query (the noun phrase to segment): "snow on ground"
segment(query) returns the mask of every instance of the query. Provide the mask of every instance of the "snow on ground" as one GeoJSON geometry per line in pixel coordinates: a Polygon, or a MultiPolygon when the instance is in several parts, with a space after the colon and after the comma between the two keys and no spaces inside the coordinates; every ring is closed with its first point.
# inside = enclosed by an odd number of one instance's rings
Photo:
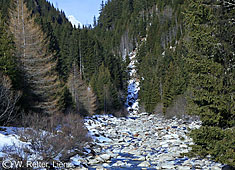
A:
{"type": "MultiPolygon", "coordinates": [[[[43,158],[39,153],[32,149],[31,144],[30,142],[23,142],[20,140],[20,136],[17,135],[17,131],[22,130],[23,130],[23,128],[11,127],[0,127],[0,159],[2,158],[7,161],[11,161],[11,163],[13,163],[13,161],[17,161],[9,157],[9,155],[7,155],[11,153],[7,153],[8,149],[10,149],[12,155],[13,153],[20,156],[28,161],[36,162],[39,161],[39,162],[43,160],[43,158]],[[26,148],[32,153],[30,154],[23,151],[23,148],[26,148]]],[[[70,162],[71,166],[79,166],[81,162],[81,157],[78,155],[76,155],[70,159],[70,162]]],[[[107,139],[101,136],[98,138],[101,142],[105,142],[109,140],[107,137],[107,139]]],[[[60,154],[53,160],[59,162],[59,160],[60,154]]],[[[84,148],[86,150],[86,154],[87,153],[91,152],[88,149],[84,148]]],[[[0,170],[1,168],[1,163],[0,165],[0,170]]],[[[12,164],[11,164],[12,166],[16,164],[12,164]]],[[[47,133],[46,130],[45,133],[47,133]]],[[[36,164],[35,167],[37,167],[36,164]]],[[[40,169],[43,170],[43,169],[44,168],[40,169]]]]}
{"type": "Polygon", "coordinates": [[[1,151],[7,146],[11,146],[16,145],[14,146],[20,147],[27,144],[28,143],[25,143],[19,140],[19,136],[16,135],[16,131],[20,129],[21,129],[23,128],[9,127],[0,127],[0,157],[4,157],[6,155],[1,151]]]}

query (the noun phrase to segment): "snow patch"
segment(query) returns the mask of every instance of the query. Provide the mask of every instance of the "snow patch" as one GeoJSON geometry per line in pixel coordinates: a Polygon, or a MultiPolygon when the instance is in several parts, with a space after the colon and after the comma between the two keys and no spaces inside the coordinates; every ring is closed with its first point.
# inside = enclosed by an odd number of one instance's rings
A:
{"type": "Polygon", "coordinates": [[[128,82],[128,95],[126,101],[127,110],[130,112],[138,112],[139,106],[138,107],[139,103],[137,101],[138,97],[138,93],[140,89],[139,85],[139,81],[137,77],[137,74],[136,65],[138,62],[136,58],[137,50],[136,48],[134,51],[129,54],[129,57],[131,61],[129,65],[128,66],[129,73],[130,79],[128,82]]]}
{"type": "Polygon", "coordinates": [[[2,152],[4,148],[5,147],[9,147],[13,146],[20,147],[26,146],[28,143],[23,142],[19,140],[19,136],[17,134],[16,136],[16,131],[21,129],[23,128],[9,127],[0,127],[1,131],[0,132],[0,157],[4,157],[6,156],[5,153],[2,152]]]}
{"type": "Polygon", "coordinates": [[[78,28],[80,26],[81,27],[84,25],[76,19],[73,15],[69,15],[71,16],[68,16],[68,20],[71,22],[74,27],[78,28]]]}
{"type": "MultiPolygon", "coordinates": [[[[140,82],[139,78],[137,74],[137,66],[136,66],[138,63],[137,57],[138,47],[136,47],[133,51],[129,53],[130,62],[128,66],[129,73],[130,79],[128,82],[128,93],[126,101],[127,111],[128,109],[129,113],[134,113],[134,114],[138,113],[139,109],[139,105],[138,94],[140,90],[140,82]]],[[[142,44],[145,40],[146,42],[146,38],[142,38],[142,44]]],[[[143,81],[143,78],[142,79],[143,81]]]]}

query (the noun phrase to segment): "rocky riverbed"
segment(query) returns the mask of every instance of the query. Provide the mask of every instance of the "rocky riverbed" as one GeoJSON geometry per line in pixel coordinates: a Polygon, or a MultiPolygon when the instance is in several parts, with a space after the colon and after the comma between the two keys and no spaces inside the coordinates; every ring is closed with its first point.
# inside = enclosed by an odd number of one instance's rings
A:
{"type": "Polygon", "coordinates": [[[91,146],[87,146],[86,150],[88,154],[84,158],[78,157],[79,161],[83,164],[84,167],[89,167],[89,169],[121,169],[125,170],[154,169],[167,169],[188,170],[193,169],[220,170],[223,166],[208,159],[188,158],[182,154],[187,153],[192,149],[188,146],[194,143],[187,135],[190,129],[199,128],[200,126],[200,121],[191,121],[190,123],[176,118],[168,120],[159,115],[149,115],[146,113],[139,114],[131,114],[126,118],[117,118],[110,115],[97,115],[86,119],[85,122],[90,134],[95,141],[95,145],[91,146]]]}

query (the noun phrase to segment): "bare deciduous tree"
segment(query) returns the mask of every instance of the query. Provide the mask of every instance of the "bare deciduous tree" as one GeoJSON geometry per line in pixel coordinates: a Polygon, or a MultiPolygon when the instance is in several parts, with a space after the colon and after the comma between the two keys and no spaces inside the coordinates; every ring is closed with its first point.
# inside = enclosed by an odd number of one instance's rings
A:
{"type": "Polygon", "coordinates": [[[85,111],[91,115],[92,113],[93,115],[97,108],[97,100],[96,96],[93,92],[91,88],[92,87],[87,86],[86,84],[81,78],[79,71],[78,66],[74,63],[72,67],[72,70],[68,79],[68,84],[69,90],[72,95],[74,103],[75,103],[76,111],[80,112],[85,111]]]}
{"type": "Polygon", "coordinates": [[[29,106],[36,111],[38,111],[49,114],[56,113],[59,109],[58,104],[59,98],[57,94],[62,91],[61,84],[55,69],[56,67],[56,62],[55,55],[47,49],[49,41],[46,36],[38,25],[34,21],[23,0],[14,0],[15,4],[15,9],[11,9],[10,25],[10,29],[13,34],[15,38],[15,42],[17,50],[16,56],[18,60],[20,69],[24,74],[24,89],[26,89],[28,98],[29,106]]]}
{"type": "Polygon", "coordinates": [[[18,101],[21,95],[21,93],[19,92],[15,92],[11,89],[12,87],[11,80],[6,76],[0,73],[0,121],[5,123],[5,124],[12,120],[14,118],[17,108],[16,109],[16,104],[18,101]]]}

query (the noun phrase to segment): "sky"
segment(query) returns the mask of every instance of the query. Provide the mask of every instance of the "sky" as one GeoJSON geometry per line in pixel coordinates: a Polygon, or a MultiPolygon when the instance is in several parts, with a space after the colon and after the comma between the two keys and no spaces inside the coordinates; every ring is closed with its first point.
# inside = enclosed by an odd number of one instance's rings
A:
{"type": "Polygon", "coordinates": [[[73,16],[80,22],[84,25],[89,24],[93,24],[93,20],[94,16],[95,15],[97,19],[99,15],[99,11],[101,7],[102,0],[46,0],[48,1],[52,3],[53,3],[55,8],[58,8],[64,11],[67,17],[71,15],[73,16]]]}

